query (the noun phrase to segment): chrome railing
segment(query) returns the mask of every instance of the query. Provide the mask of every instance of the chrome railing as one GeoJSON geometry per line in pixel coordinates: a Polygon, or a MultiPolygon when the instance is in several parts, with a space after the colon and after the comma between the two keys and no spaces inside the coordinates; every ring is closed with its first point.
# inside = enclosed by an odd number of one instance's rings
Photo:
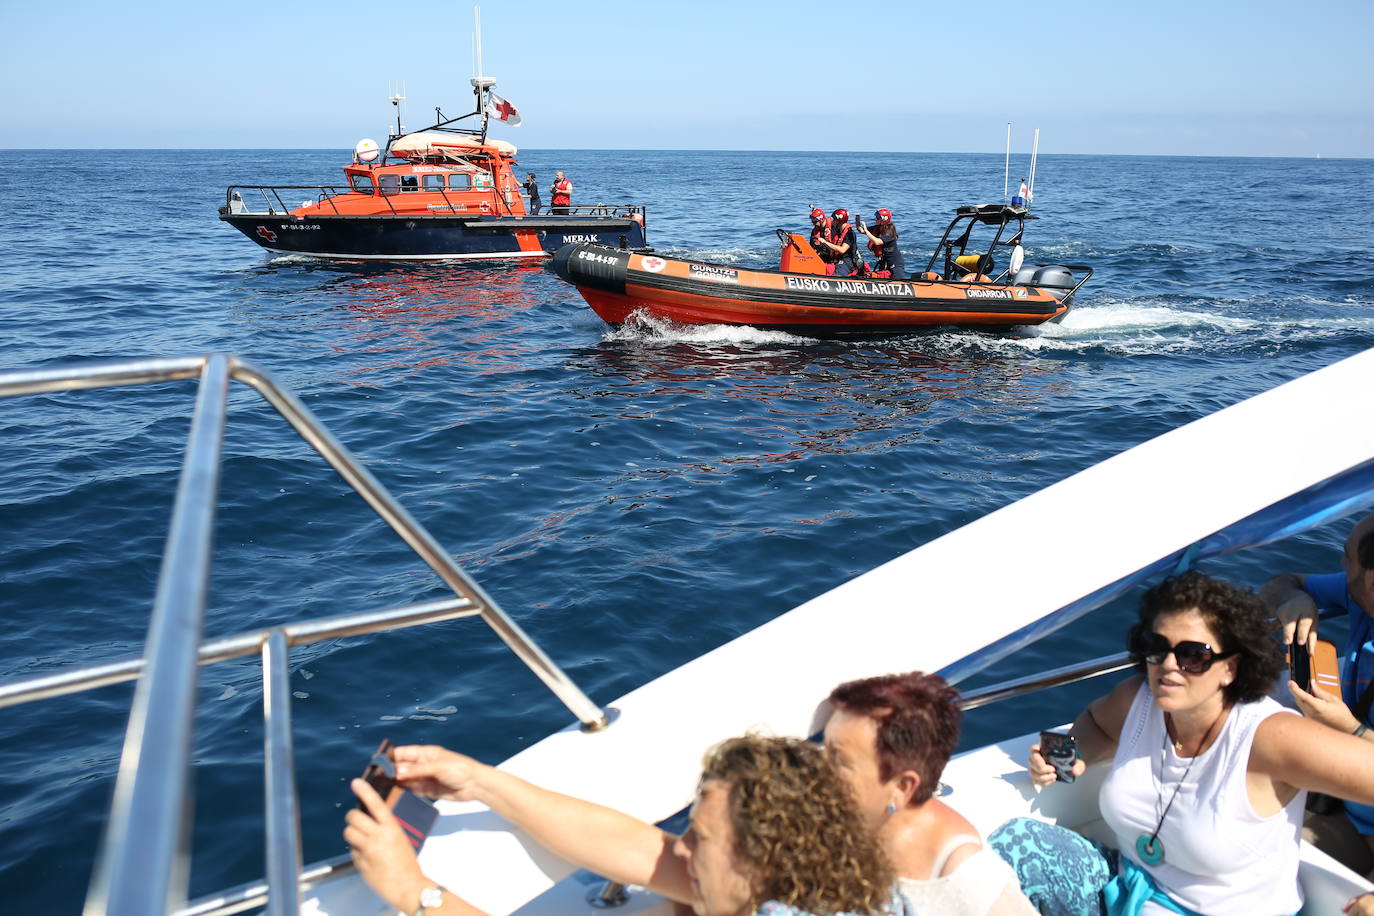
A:
{"type": "Polygon", "coordinates": [[[434,539],[324,427],[302,403],[251,363],[225,354],[0,373],[0,397],[196,379],[200,385],[143,657],[32,676],[0,685],[0,708],[137,679],[114,795],[85,909],[86,914],[231,913],[266,904],[269,913],[287,916],[299,911],[301,889],[352,867],[345,858],[302,868],[287,675],[289,648],[328,638],[377,632],[469,616],[480,616],[589,730],[604,728],[610,720],[451,558],[434,539]],[[211,560],[211,542],[230,382],[236,380],[253,387],[294,428],[453,591],[457,598],[288,625],[202,642],[211,560]],[[199,665],[261,654],[264,686],[264,761],[267,812],[266,881],[185,906],[191,853],[185,828],[192,815],[189,791],[192,729],[199,665]]]}
{"type": "Polygon", "coordinates": [[[965,712],[993,703],[1029,694],[1041,690],[1065,685],[1117,672],[1130,667],[1134,664],[1129,653],[1122,652],[1030,675],[1004,683],[964,692],[958,705],[965,712]]]}

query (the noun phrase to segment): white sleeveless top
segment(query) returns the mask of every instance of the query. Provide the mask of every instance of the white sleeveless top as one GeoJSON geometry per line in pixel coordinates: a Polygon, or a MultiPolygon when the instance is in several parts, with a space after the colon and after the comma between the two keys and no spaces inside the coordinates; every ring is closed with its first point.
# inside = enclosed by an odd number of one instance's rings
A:
{"type": "MultiPolygon", "coordinates": [[[[1019,890],[1016,875],[1010,866],[976,836],[970,834],[953,837],[940,849],[930,873],[938,877],[922,880],[899,877],[897,882],[899,891],[918,914],[938,914],[942,916],[987,916],[998,899],[1010,886],[1019,890]],[[968,844],[979,844],[981,848],[972,855],[961,861],[951,874],[941,875],[946,861],[954,851],[968,844]]],[[[1036,912],[1027,900],[1024,909],[1025,913],[1035,916],[1036,912]]]]}
{"type": "MultiPolygon", "coordinates": [[[[1144,865],[1135,849],[1138,837],[1152,834],[1192,758],[1177,757],[1162,717],[1146,684],[1141,685],[1126,719],[1110,773],[1102,785],[1099,798],[1101,814],[1114,833],[1120,852],[1145,869],[1162,889],[1187,908],[1213,916],[1290,916],[1302,908],[1302,896],[1297,880],[1300,835],[1306,792],[1300,792],[1277,814],[1262,819],[1251,807],[1246,787],[1247,768],[1255,730],[1263,720],[1277,713],[1292,713],[1270,698],[1233,706],[1214,744],[1197,757],[1159,831],[1165,858],[1158,866],[1144,865]]],[[[1149,916],[1168,913],[1152,903],[1142,911],[1149,916]]]]}

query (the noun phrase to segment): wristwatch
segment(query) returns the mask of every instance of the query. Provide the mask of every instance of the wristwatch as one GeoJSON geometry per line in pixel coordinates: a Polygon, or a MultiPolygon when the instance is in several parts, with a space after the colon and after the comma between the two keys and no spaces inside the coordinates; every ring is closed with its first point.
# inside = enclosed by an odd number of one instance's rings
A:
{"type": "Polygon", "coordinates": [[[419,896],[419,906],[411,916],[425,916],[426,909],[435,909],[441,906],[443,902],[444,889],[440,886],[433,886],[422,889],[419,896]]]}

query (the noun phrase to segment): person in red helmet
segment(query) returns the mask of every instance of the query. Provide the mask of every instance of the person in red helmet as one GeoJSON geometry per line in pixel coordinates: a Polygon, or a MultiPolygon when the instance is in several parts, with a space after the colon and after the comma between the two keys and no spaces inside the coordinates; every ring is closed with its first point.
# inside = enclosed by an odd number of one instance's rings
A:
{"type": "Polygon", "coordinates": [[[898,234],[892,222],[892,214],[889,208],[880,208],[876,211],[873,225],[866,227],[861,220],[856,228],[869,238],[869,248],[875,255],[877,259],[872,276],[905,279],[906,275],[903,256],[897,246],[898,234]]]}
{"type": "Polygon", "coordinates": [[[822,245],[829,250],[834,261],[834,276],[851,276],[857,271],[856,252],[856,238],[854,229],[849,223],[849,213],[843,208],[838,208],[831,214],[831,227],[830,238],[822,240],[822,245]]]}
{"type": "Polygon", "coordinates": [[[831,228],[830,220],[821,208],[817,207],[811,210],[810,217],[812,224],[812,230],[808,240],[812,247],[825,265],[826,274],[833,274],[834,256],[831,250],[825,243],[829,241],[831,228]]]}

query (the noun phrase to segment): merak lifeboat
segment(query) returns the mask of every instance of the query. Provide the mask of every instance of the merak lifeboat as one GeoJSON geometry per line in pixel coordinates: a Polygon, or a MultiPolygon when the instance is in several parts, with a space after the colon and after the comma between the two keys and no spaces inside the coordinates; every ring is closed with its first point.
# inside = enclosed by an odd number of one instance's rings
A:
{"type": "Polygon", "coordinates": [[[516,175],[516,146],[489,136],[486,97],[495,81],[482,76],[471,81],[477,98],[477,111],[439,122],[416,132],[403,132],[399,125],[383,151],[371,139],[359,142],[352,162],[343,167],[347,186],[230,186],[218,216],[255,242],[271,251],[332,259],[474,259],[543,258],[568,243],[590,243],[646,251],[644,206],[613,204],[564,208],[567,212],[536,214],[530,213],[516,175]],[[479,129],[454,127],[462,120],[480,117],[479,129]]]}
{"type": "Polygon", "coordinates": [[[777,229],[782,245],[780,269],[748,269],[633,252],[589,244],[571,244],[557,251],[550,268],[573,286],[604,321],[617,326],[638,312],[682,324],[746,325],[810,336],[886,335],[951,325],[995,329],[1057,321],[1067,313],[1079,288],[1092,276],[1092,268],[1082,265],[1026,265],[1021,243],[1026,220],[1034,219],[1023,206],[993,204],[959,207],[923,271],[908,278],[827,277],[824,264],[804,236],[777,229]],[[1008,267],[996,274],[995,253],[1008,253],[1008,267]]]}

